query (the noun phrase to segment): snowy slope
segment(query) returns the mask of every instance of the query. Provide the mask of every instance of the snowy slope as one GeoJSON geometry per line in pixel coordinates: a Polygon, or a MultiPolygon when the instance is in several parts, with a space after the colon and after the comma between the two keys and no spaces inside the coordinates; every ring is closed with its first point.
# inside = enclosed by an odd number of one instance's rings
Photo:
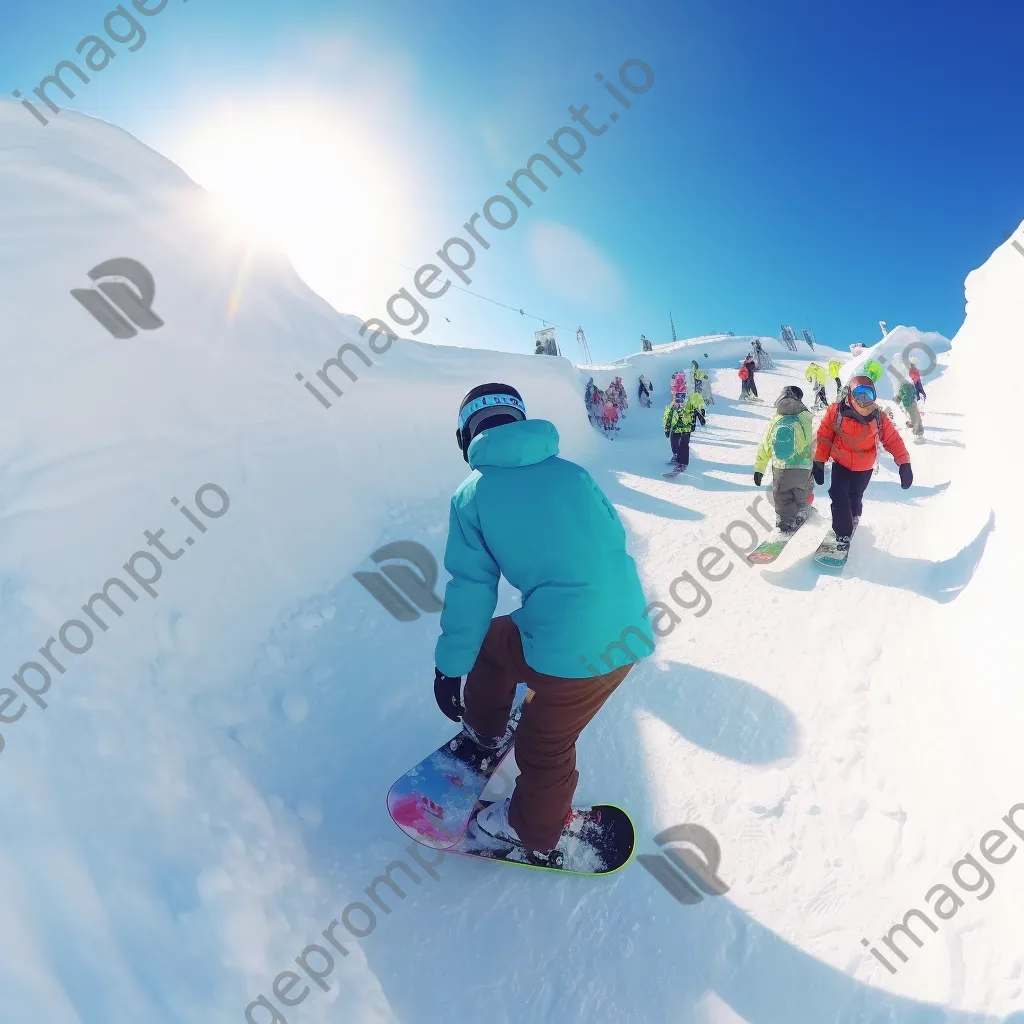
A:
{"type": "MultiPolygon", "coordinates": [[[[611,445],[587,424],[579,371],[563,360],[397,342],[358,373],[328,410],[301,387],[344,341],[369,351],[357,324],[312,295],[280,257],[250,249],[179,170],[114,127],[68,112],[43,132],[0,100],[0,305],[6,324],[0,397],[0,645],[12,675],[50,649],[65,668],[17,720],[0,726],[6,794],[0,889],[0,988],[4,1021],[101,1024],[220,1022],[253,1021],[439,1024],[456,1017],[504,1022],[994,1022],[1023,1009],[1020,907],[1024,893],[1024,858],[992,869],[996,889],[983,901],[960,889],[965,904],[891,974],[865,950],[938,884],[1024,794],[1020,781],[1019,637],[1008,606],[1021,569],[1011,502],[1020,490],[1004,456],[1013,425],[977,388],[977,365],[1006,360],[1024,322],[1024,260],[1007,245],[969,279],[967,322],[928,380],[927,444],[913,448],[915,487],[904,493],[885,455],[844,580],[817,576],[796,553],[772,573],[740,564],[707,589],[711,607],[686,612],[581,739],[579,802],[614,801],[632,810],[642,853],[657,854],[656,833],[676,823],[699,823],[717,838],[727,895],[684,907],[638,864],[607,881],[564,878],[446,858],[380,907],[365,891],[396,859],[416,865],[383,806],[390,782],[451,732],[430,692],[437,615],[397,623],[351,577],[383,542],[410,539],[442,554],[449,496],[466,470],[452,436],[458,400],[473,383],[504,378],[521,389],[531,414],[557,423],[565,455],[587,465],[620,511],[651,599],[669,601],[670,587],[726,529],[739,545],[754,497],[750,461],[771,407],[740,406],[735,372],[746,338],[715,342],[720,394],[685,478],[666,482],[658,409],[682,349],[636,355],[604,369],[658,375],[655,409],[632,409],[611,445]],[[154,273],[160,329],[114,340],[67,293],[89,286],[88,269],[117,255],[139,260],[154,273]],[[80,655],[48,642],[94,593],[162,528],[168,551],[154,598],[140,591],[80,655]],[[342,943],[320,986],[294,961],[338,919],[365,930],[357,902],[377,911],[370,934],[334,933],[342,943]],[[209,483],[230,497],[220,518],[203,517],[194,495],[209,483]],[[170,500],[177,498],[205,523],[201,536],[170,500]]],[[[762,396],[800,380],[811,355],[772,350],[778,369],[757,379],[762,396]]]]}

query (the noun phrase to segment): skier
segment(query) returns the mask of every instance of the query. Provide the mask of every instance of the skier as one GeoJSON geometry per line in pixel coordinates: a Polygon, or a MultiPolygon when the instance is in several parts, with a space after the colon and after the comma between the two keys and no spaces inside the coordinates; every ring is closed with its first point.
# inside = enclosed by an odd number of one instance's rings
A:
{"type": "Polygon", "coordinates": [[[651,395],[653,391],[653,385],[641,374],[638,384],[638,401],[641,406],[647,408],[651,408],[651,395]]]}
{"type": "Polygon", "coordinates": [[[828,365],[828,375],[835,382],[837,390],[837,402],[840,398],[840,394],[842,390],[842,385],[840,377],[841,368],[841,364],[839,360],[831,359],[828,365]]]}
{"type": "Polygon", "coordinates": [[[663,427],[666,438],[670,438],[672,454],[677,473],[684,471],[688,467],[690,437],[698,421],[703,426],[707,425],[703,399],[700,394],[694,393],[688,397],[682,392],[677,392],[674,396],[673,402],[666,407],[663,419],[663,427]]]}
{"type": "Polygon", "coordinates": [[[924,431],[923,424],[917,402],[917,394],[914,387],[911,383],[904,381],[899,387],[896,398],[898,404],[910,418],[907,422],[907,426],[911,427],[916,440],[923,438],[924,431]]]}
{"type": "Polygon", "coordinates": [[[915,390],[915,397],[925,401],[927,397],[922,384],[920,372],[916,365],[916,361],[910,359],[909,372],[909,376],[915,390]]]}
{"type": "Polygon", "coordinates": [[[813,423],[811,414],[802,401],[804,392],[798,386],[785,386],[775,404],[776,414],[770,422],[755,456],[754,467],[754,483],[759,487],[770,460],[772,467],[772,480],[774,504],[776,512],[776,527],[783,535],[790,535],[803,525],[809,512],[808,500],[812,492],[812,459],[813,423]]]}
{"type": "Polygon", "coordinates": [[[521,395],[509,385],[494,383],[472,388],[460,406],[457,433],[460,449],[472,471],[453,496],[444,565],[453,578],[447,585],[435,655],[434,697],[445,716],[464,725],[456,740],[493,757],[507,749],[514,736],[519,774],[512,797],[492,804],[475,818],[476,827],[498,842],[520,850],[535,864],[558,864],[561,833],[578,814],[571,805],[578,778],[575,745],[579,736],[638,660],[653,652],[654,642],[645,614],[647,602],[617,513],[586,469],[558,457],[558,434],[552,422],[527,419],[521,395]],[[523,605],[513,613],[493,618],[501,575],[520,591],[523,605]],[[614,666],[610,653],[629,632],[645,641],[628,665],[614,666]],[[514,734],[507,726],[518,682],[525,682],[531,691],[514,734]],[[602,652],[607,671],[599,676],[588,668],[602,652]],[[538,533],[532,524],[546,524],[538,533]]]}
{"type": "Polygon", "coordinates": [[[753,356],[749,351],[743,364],[747,368],[749,375],[749,389],[755,398],[759,397],[756,386],[755,377],[756,363],[753,356]]]}
{"type": "Polygon", "coordinates": [[[810,383],[815,393],[814,409],[825,408],[828,404],[827,396],[825,391],[827,379],[825,369],[815,362],[809,364],[804,378],[810,383]]]}
{"type": "Polygon", "coordinates": [[[862,510],[862,497],[870,481],[877,458],[878,440],[893,457],[898,467],[902,489],[908,489],[914,481],[909,456],[901,437],[889,417],[883,416],[879,410],[874,382],[868,374],[851,377],[845,398],[830,406],[819,426],[813,466],[814,481],[821,486],[824,482],[824,467],[831,457],[834,463],[829,491],[832,515],[832,536],[826,539],[837,554],[848,553],[851,538],[858,525],[862,510]]]}

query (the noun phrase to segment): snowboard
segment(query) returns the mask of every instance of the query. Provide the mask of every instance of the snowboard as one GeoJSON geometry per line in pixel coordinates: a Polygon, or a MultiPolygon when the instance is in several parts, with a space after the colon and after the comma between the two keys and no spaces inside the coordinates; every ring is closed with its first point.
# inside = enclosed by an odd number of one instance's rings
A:
{"type": "Polygon", "coordinates": [[[844,552],[837,551],[835,547],[835,533],[830,529],[823,540],[814,553],[813,558],[816,563],[824,567],[832,569],[842,569],[846,565],[849,554],[849,548],[844,552]]]}
{"type": "MultiPolygon", "coordinates": [[[[613,805],[596,805],[589,809],[574,809],[574,819],[563,833],[556,848],[556,859],[550,863],[540,863],[532,860],[526,851],[491,838],[478,827],[474,816],[459,843],[445,849],[447,853],[561,873],[591,876],[610,874],[627,866],[632,859],[635,843],[635,830],[627,811],[613,805]]],[[[491,805],[487,802],[481,804],[481,809],[491,805]]]]}
{"type": "Polygon", "coordinates": [[[756,548],[747,555],[747,560],[753,564],[768,564],[775,561],[789,543],[806,523],[811,516],[818,513],[811,507],[806,518],[799,523],[796,530],[786,534],[776,529],[756,548]]]}
{"type": "MultiPolygon", "coordinates": [[[[514,739],[503,756],[483,772],[451,752],[452,738],[410,770],[393,784],[387,795],[387,809],[396,825],[411,838],[422,845],[437,849],[445,849],[458,843],[463,836],[489,779],[502,765],[514,749],[514,739]]],[[[521,684],[522,693],[517,694],[509,722],[513,730],[517,727],[525,704],[526,686],[521,684]]]]}

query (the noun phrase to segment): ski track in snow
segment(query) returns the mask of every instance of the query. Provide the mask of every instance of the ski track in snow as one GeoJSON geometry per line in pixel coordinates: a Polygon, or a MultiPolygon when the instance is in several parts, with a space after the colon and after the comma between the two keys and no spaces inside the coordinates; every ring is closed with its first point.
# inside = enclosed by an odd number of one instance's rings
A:
{"type": "MultiPolygon", "coordinates": [[[[326,411],[294,382],[296,368],[312,374],[345,340],[364,348],[355,318],[335,315],[275,256],[256,253],[212,218],[204,197],[180,171],[115,128],[67,111],[42,135],[3,99],[4,238],[55,237],[60,245],[0,246],[5,308],[20,333],[0,339],[8,371],[1,380],[0,645],[12,673],[159,527],[178,543],[186,530],[169,500],[216,480],[232,506],[180,560],[165,565],[158,598],[141,597],[53,682],[48,705],[2,728],[6,826],[0,850],[0,985],[5,1021],[57,1024],[232,1024],[295,958],[396,859],[411,864],[410,841],[388,820],[384,797],[395,779],[453,732],[434,706],[431,684],[436,614],[399,624],[351,578],[382,543],[414,539],[442,558],[450,495],[466,471],[450,431],[460,397],[482,379],[507,379],[521,389],[531,414],[557,422],[564,456],[586,465],[619,511],[650,599],[669,601],[669,585],[735,520],[751,522],[752,460],[778,391],[831,351],[789,353],[769,342],[778,369],[756,377],[764,403],[740,404],[736,367],[751,339],[719,337],[658,347],[603,366],[572,368],[565,360],[396,342],[326,411]],[[162,330],[124,343],[108,339],[64,293],[113,252],[130,252],[154,270],[162,330]],[[669,451],[660,426],[670,375],[695,357],[710,372],[716,399],[681,477],[662,478],[669,451]],[[622,374],[631,404],[621,432],[609,441],[588,426],[581,391],[591,373],[600,387],[622,374]],[[428,386],[431,398],[400,431],[380,427],[396,396],[428,386]],[[634,396],[639,372],[655,383],[653,408],[640,410],[634,396]],[[46,416],[33,403],[46,380],[46,416]]],[[[928,444],[910,447],[916,482],[906,493],[884,452],[842,577],[818,572],[809,555],[829,524],[826,489],[816,488],[818,512],[773,567],[751,567],[734,556],[728,577],[705,585],[712,604],[703,616],[676,607],[679,623],[635,670],[579,741],[577,804],[614,803],[631,810],[641,854],[658,854],[654,836],[675,824],[701,824],[719,842],[726,894],[684,906],[637,863],[603,880],[566,877],[448,856],[378,910],[372,934],[344,939],[327,985],[283,1012],[288,1024],[446,1024],[453,1019],[570,1024],[993,1024],[1022,1009],[1024,855],[996,868],[991,899],[972,897],[891,975],[860,946],[884,936],[1024,796],[1020,781],[1019,601],[1006,582],[1021,578],[1013,473],[997,460],[1015,414],[989,404],[959,354],[1019,336],[1024,313],[1015,254],[1004,249],[968,281],[971,314],[951,353],[943,339],[900,328],[883,344],[890,356],[912,339],[940,346],[924,417],[928,444]]],[[[518,597],[503,582],[496,613],[514,610],[518,597]]]]}

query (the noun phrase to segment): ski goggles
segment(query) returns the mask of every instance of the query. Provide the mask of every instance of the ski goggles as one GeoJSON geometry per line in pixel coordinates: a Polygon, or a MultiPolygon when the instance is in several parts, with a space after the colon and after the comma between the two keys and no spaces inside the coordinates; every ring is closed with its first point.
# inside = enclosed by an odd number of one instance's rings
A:
{"type": "Polygon", "coordinates": [[[502,394],[492,394],[479,397],[470,402],[460,411],[459,422],[460,429],[464,428],[472,416],[484,409],[489,409],[497,407],[507,407],[517,410],[525,420],[526,412],[524,404],[514,396],[502,394]]]}
{"type": "Polygon", "coordinates": [[[876,400],[876,392],[874,386],[870,384],[858,384],[851,389],[851,395],[858,401],[863,404],[870,404],[876,400]]]}

